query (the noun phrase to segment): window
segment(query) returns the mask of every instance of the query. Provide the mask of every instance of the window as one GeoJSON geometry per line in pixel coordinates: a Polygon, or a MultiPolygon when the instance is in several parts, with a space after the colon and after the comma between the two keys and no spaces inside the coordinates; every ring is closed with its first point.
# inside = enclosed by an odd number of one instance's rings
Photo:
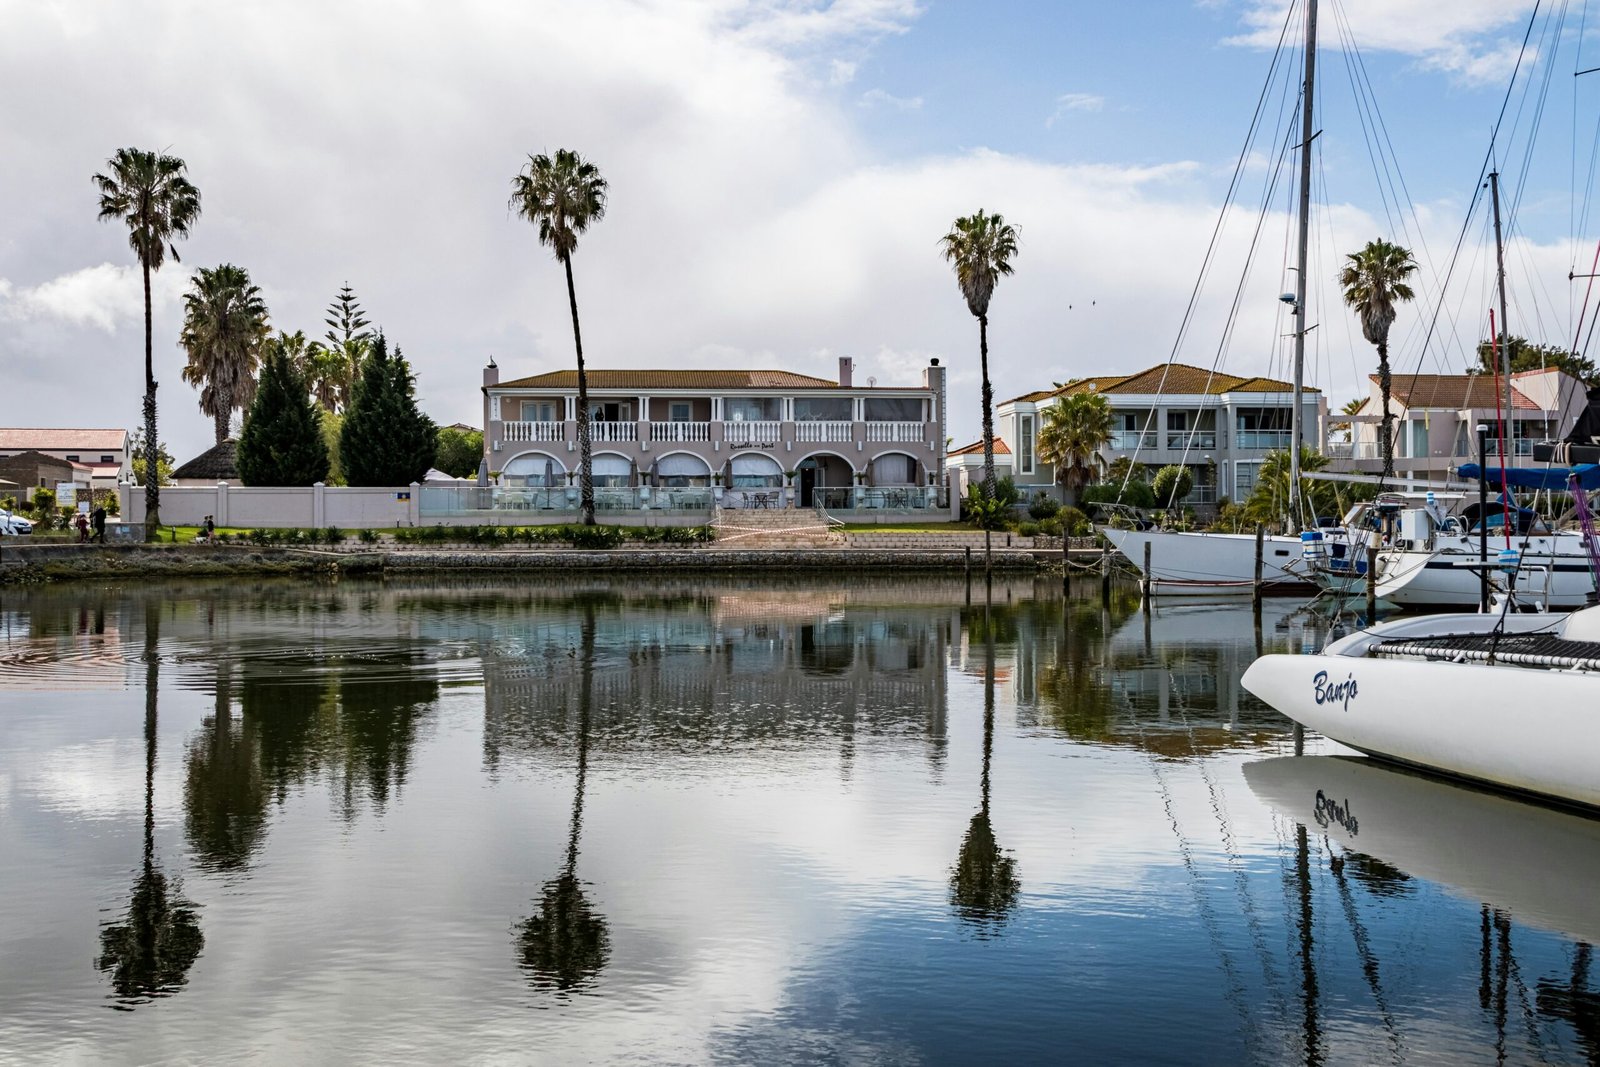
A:
{"type": "Polygon", "coordinates": [[[1243,503],[1252,493],[1258,478],[1260,461],[1242,461],[1236,463],[1235,472],[1235,483],[1234,500],[1243,503]]]}
{"type": "Polygon", "coordinates": [[[888,421],[921,422],[923,417],[923,401],[919,398],[902,398],[870,397],[865,400],[864,407],[865,421],[888,421]]]}
{"type": "Polygon", "coordinates": [[[113,463],[117,461],[113,455],[105,454],[101,454],[99,460],[100,463],[113,463]]]}
{"type": "Polygon", "coordinates": [[[510,461],[505,467],[502,475],[508,485],[523,485],[533,487],[551,487],[565,484],[565,469],[550,456],[541,454],[522,455],[510,461]]]}
{"type": "Polygon", "coordinates": [[[65,457],[67,461],[72,462],[80,462],[80,455],[72,454],[65,457]]]}
{"type": "Polygon", "coordinates": [[[631,419],[631,403],[625,402],[597,402],[591,404],[590,411],[591,421],[604,422],[614,422],[627,421],[631,419]]]}
{"type": "Polygon", "coordinates": [[[1411,458],[1426,458],[1429,454],[1429,428],[1425,420],[1416,420],[1411,423],[1412,435],[1412,441],[1411,458]]]}
{"type": "Polygon", "coordinates": [[[757,455],[743,455],[732,458],[732,483],[734,488],[778,488],[782,486],[782,472],[777,463],[769,457],[757,455]]]}
{"type": "Polygon", "coordinates": [[[1172,411],[1168,410],[1167,415],[1167,430],[1181,432],[1189,429],[1188,422],[1189,411],[1172,411]]]}
{"type": "Polygon", "coordinates": [[[794,416],[796,421],[832,421],[847,422],[853,420],[852,401],[846,397],[801,397],[794,400],[794,416]]]}
{"type": "Polygon", "coordinates": [[[724,420],[738,422],[751,421],[778,421],[781,417],[780,412],[781,402],[775,398],[737,398],[731,397],[724,400],[724,420]]]}
{"type": "Polygon", "coordinates": [[[592,456],[591,463],[592,479],[594,486],[603,488],[626,487],[632,483],[632,464],[627,458],[615,455],[592,456]]]}
{"type": "Polygon", "coordinates": [[[708,486],[711,472],[709,466],[702,460],[695,456],[681,453],[662,457],[655,465],[655,481],[658,486],[672,488],[704,487],[708,486]]]}
{"type": "Polygon", "coordinates": [[[1034,470],[1034,432],[1035,416],[1031,414],[1021,414],[1019,418],[1018,440],[1019,444],[1019,472],[1025,474],[1032,474],[1034,470]]]}
{"type": "Polygon", "coordinates": [[[687,422],[692,421],[692,404],[688,401],[671,401],[669,405],[669,422],[687,422]]]}
{"type": "Polygon", "coordinates": [[[906,486],[915,484],[915,463],[911,457],[899,454],[891,454],[878,457],[871,463],[871,475],[873,486],[906,486]]]}

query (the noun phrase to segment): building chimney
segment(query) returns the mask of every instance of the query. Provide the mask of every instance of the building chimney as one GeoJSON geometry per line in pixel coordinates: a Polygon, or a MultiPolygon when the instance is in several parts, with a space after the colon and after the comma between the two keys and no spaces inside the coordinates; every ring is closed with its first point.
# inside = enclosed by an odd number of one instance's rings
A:
{"type": "Polygon", "coordinates": [[[853,383],[853,359],[849,357],[839,357],[838,383],[840,387],[851,387],[853,383]]]}
{"type": "Polygon", "coordinates": [[[485,387],[497,385],[499,381],[499,370],[497,365],[492,356],[483,371],[483,384],[485,387]]]}

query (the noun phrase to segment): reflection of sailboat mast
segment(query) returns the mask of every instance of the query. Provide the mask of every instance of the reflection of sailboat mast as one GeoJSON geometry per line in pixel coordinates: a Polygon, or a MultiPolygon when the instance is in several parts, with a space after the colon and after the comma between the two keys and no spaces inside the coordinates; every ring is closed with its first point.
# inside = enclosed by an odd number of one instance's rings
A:
{"type": "Polygon", "coordinates": [[[1322,1062],[1321,1036],[1318,1015],[1318,986],[1314,957],[1312,898],[1310,880],[1309,845],[1306,827],[1303,823],[1296,823],[1296,856],[1295,865],[1298,908],[1298,926],[1303,1020],[1302,1032],[1306,1067],[1314,1067],[1322,1062]]]}

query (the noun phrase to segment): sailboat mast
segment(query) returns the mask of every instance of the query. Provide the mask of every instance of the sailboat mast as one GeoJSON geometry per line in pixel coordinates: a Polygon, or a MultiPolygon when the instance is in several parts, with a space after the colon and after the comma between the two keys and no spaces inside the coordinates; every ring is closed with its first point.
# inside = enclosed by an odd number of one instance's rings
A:
{"type": "Polygon", "coordinates": [[[1306,28],[1302,123],[1301,127],[1297,270],[1295,317],[1293,382],[1291,423],[1290,474],[1288,502],[1288,527],[1291,532],[1299,530],[1301,504],[1301,450],[1304,433],[1302,402],[1307,303],[1307,254],[1311,187],[1311,144],[1313,137],[1313,103],[1316,42],[1317,0],[1306,0],[1306,28]]]}
{"type": "MultiPolygon", "coordinates": [[[[1496,247],[1499,322],[1497,331],[1499,352],[1502,363],[1501,371],[1504,381],[1504,400],[1505,422],[1503,438],[1515,440],[1512,403],[1511,360],[1508,341],[1506,287],[1498,180],[1498,171],[1492,171],[1489,175],[1496,247]]],[[[1501,455],[1502,469],[1508,464],[1507,456],[1501,455]]]]}

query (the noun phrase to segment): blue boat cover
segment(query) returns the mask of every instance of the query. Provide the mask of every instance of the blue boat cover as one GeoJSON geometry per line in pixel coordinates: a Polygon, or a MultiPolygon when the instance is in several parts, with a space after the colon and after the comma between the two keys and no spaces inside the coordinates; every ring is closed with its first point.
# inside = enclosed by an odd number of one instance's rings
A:
{"type": "MultiPolygon", "coordinates": [[[[1569,469],[1565,467],[1535,468],[1508,468],[1505,473],[1505,484],[1518,488],[1561,490],[1568,489],[1568,474],[1577,474],[1584,490],[1594,490],[1600,487],[1600,464],[1581,464],[1569,469]]],[[[1456,472],[1462,479],[1471,481],[1480,480],[1480,469],[1477,464],[1466,464],[1459,467],[1456,472]]],[[[1500,467],[1487,467],[1484,472],[1491,487],[1502,485],[1502,472],[1500,467]]]]}

